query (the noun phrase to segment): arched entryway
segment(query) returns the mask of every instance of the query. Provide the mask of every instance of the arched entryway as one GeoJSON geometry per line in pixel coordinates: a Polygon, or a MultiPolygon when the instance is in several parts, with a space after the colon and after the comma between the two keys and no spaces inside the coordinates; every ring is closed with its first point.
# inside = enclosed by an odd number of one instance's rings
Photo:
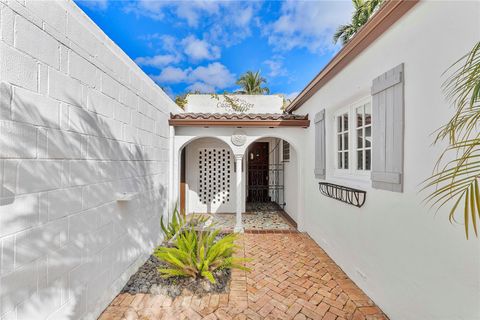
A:
{"type": "Polygon", "coordinates": [[[245,151],[244,159],[246,171],[245,178],[245,203],[246,213],[265,212],[281,212],[296,228],[298,219],[298,171],[296,150],[288,141],[278,137],[267,136],[258,138],[250,142],[245,151]]]}
{"type": "Polygon", "coordinates": [[[235,212],[236,200],[235,188],[236,184],[236,176],[235,157],[229,145],[220,139],[215,137],[200,137],[190,140],[183,144],[179,150],[178,154],[179,162],[179,205],[181,212],[186,214],[197,213],[235,212]]]}

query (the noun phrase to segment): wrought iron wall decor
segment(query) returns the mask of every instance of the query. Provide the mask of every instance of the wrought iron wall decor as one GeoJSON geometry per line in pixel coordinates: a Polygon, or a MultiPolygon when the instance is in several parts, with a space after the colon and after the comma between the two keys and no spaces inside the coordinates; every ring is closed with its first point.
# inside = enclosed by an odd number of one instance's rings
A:
{"type": "Polygon", "coordinates": [[[321,193],[326,196],[360,208],[364,205],[366,198],[366,191],[325,182],[319,182],[319,188],[321,193]]]}

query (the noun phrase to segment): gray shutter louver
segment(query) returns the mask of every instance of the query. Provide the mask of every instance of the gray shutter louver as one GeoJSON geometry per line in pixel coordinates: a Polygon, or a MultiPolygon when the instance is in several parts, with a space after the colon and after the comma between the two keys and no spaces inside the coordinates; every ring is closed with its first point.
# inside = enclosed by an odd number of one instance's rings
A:
{"type": "Polygon", "coordinates": [[[326,148],[325,125],[325,108],[315,115],[314,123],[315,125],[315,171],[314,169],[315,174],[315,178],[322,179],[326,179],[326,148]]]}
{"type": "Polygon", "coordinates": [[[372,137],[373,141],[372,148],[372,164],[371,179],[373,188],[397,192],[403,192],[404,124],[404,66],[401,64],[373,80],[371,93],[372,95],[372,137]]]}

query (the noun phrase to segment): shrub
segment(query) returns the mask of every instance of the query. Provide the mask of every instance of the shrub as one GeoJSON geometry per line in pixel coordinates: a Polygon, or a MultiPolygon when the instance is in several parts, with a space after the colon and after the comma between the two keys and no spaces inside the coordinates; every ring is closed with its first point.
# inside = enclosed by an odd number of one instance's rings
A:
{"type": "Polygon", "coordinates": [[[192,226],[178,234],[173,247],[159,247],[155,250],[154,254],[160,261],[165,262],[168,266],[157,269],[165,278],[177,276],[200,278],[201,277],[208,279],[212,283],[216,282],[213,275],[215,270],[220,269],[230,269],[235,268],[248,271],[250,270],[242,264],[248,260],[246,259],[233,257],[233,252],[236,247],[234,243],[237,236],[236,234],[229,234],[217,240],[219,230],[196,231],[192,226]]]}
{"type": "Polygon", "coordinates": [[[161,228],[163,231],[165,235],[165,237],[167,241],[171,239],[182,229],[185,224],[185,219],[180,213],[178,210],[177,205],[176,205],[173,212],[172,220],[171,220],[166,227],[163,221],[163,215],[161,218],[160,225],[161,223],[161,228]]]}
{"type": "Polygon", "coordinates": [[[166,226],[163,220],[163,215],[161,218],[160,224],[161,228],[165,235],[165,240],[170,241],[178,233],[183,229],[191,227],[196,227],[205,228],[206,224],[209,219],[209,216],[199,215],[194,215],[196,214],[189,215],[190,219],[188,219],[180,213],[176,206],[175,206],[172,217],[172,219],[166,226]]]}

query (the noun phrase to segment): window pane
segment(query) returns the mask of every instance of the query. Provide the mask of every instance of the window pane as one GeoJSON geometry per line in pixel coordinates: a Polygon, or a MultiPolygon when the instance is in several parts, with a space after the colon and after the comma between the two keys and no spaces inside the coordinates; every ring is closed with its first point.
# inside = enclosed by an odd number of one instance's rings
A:
{"type": "Polygon", "coordinates": [[[338,149],[336,150],[343,150],[343,141],[341,133],[340,135],[337,135],[338,139],[338,149]]]}
{"type": "Polygon", "coordinates": [[[340,151],[338,154],[338,168],[341,169],[342,169],[342,154],[340,151]]]}
{"type": "Polygon", "coordinates": [[[344,152],[344,169],[348,169],[348,152],[344,152]]]}
{"type": "Polygon", "coordinates": [[[359,170],[363,170],[363,152],[364,151],[360,150],[358,151],[357,152],[357,169],[359,170]]]}
{"type": "Polygon", "coordinates": [[[370,148],[371,146],[371,139],[372,141],[371,134],[371,127],[366,127],[365,130],[365,147],[370,148]]]}
{"type": "Polygon", "coordinates": [[[369,103],[365,105],[365,125],[367,125],[371,124],[371,106],[369,103]]]}
{"type": "Polygon", "coordinates": [[[356,108],[356,127],[360,127],[364,124],[362,124],[363,116],[363,106],[361,107],[356,108]]]}
{"type": "Polygon", "coordinates": [[[370,137],[371,135],[371,126],[369,126],[365,128],[365,133],[366,137],[370,137]]]}
{"type": "Polygon", "coordinates": [[[363,131],[362,129],[358,129],[357,132],[357,148],[363,148],[363,131]]]}
{"type": "Polygon", "coordinates": [[[343,117],[343,131],[347,131],[348,129],[348,114],[344,114],[343,117]]]}
{"type": "Polygon", "coordinates": [[[365,168],[366,170],[370,170],[371,168],[371,150],[365,150],[365,168]]]}
{"type": "Polygon", "coordinates": [[[348,134],[349,133],[345,133],[343,134],[344,138],[344,150],[348,150],[349,147],[348,134]]]}
{"type": "Polygon", "coordinates": [[[338,117],[337,118],[337,132],[341,132],[342,130],[342,117],[340,116],[338,117]]]}

